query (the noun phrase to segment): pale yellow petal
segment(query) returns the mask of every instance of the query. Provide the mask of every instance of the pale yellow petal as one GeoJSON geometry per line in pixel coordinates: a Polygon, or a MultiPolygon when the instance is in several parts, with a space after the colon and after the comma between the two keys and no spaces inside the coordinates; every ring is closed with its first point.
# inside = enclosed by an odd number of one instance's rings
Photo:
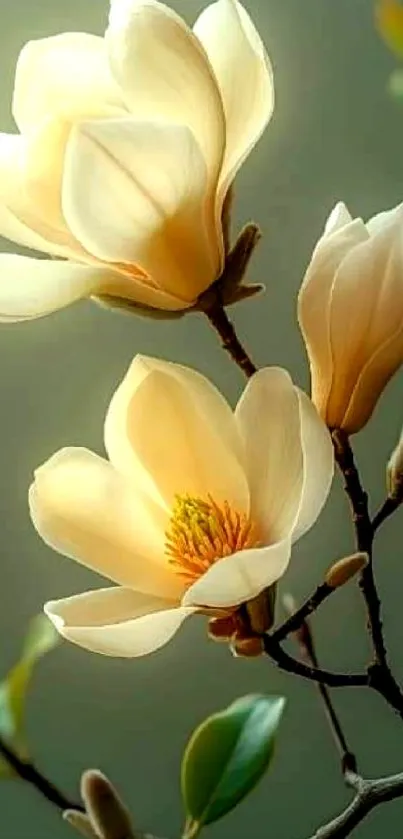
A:
{"type": "Polygon", "coordinates": [[[151,653],[167,643],[180,627],[184,620],[196,611],[192,608],[178,607],[171,601],[138,593],[124,588],[111,588],[86,593],[46,604],[45,611],[61,635],[66,639],[90,651],[110,656],[121,657],[137,657],[151,653]]]}
{"type": "Polygon", "coordinates": [[[263,43],[246,10],[238,0],[219,0],[203,10],[194,27],[194,31],[205,49],[216,76],[223,100],[226,128],[226,150],[220,177],[219,192],[222,200],[241,165],[261,136],[272,115],[274,107],[274,88],[272,67],[263,43]]]}
{"type": "Polygon", "coordinates": [[[239,429],[244,441],[246,466],[251,496],[251,516],[262,532],[264,542],[277,542],[291,533],[300,504],[303,481],[303,460],[298,397],[290,377],[285,370],[273,367],[260,370],[249,381],[237,406],[235,414],[239,429]]]}
{"type": "Polygon", "coordinates": [[[242,461],[242,453],[230,409],[218,391],[199,374],[170,364],[149,359],[136,358],[128,373],[111,402],[105,426],[106,445],[112,461],[136,481],[144,482],[151,479],[159,496],[170,509],[176,495],[185,493],[205,497],[209,493],[218,503],[226,500],[241,512],[249,507],[249,493],[242,461]]]}
{"type": "Polygon", "coordinates": [[[63,213],[72,232],[85,248],[98,258],[108,261],[137,264],[151,277],[155,286],[189,303],[216,279],[221,269],[221,231],[216,230],[213,203],[209,219],[206,214],[207,174],[203,159],[191,132],[186,127],[134,122],[133,118],[83,123],[72,130],[68,144],[63,189],[63,213]]]}
{"type": "Polygon", "coordinates": [[[292,536],[294,542],[310,529],[317,519],[328,497],[332,482],[334,470],[334,451],[329,431],[311,401],[306,394],[296,388],[299,401],[300,415],[300,429],[303,458],[303,481],[300,505],[292,536]]]}
{"type": "Polygon", "coordinates": [[[108,31],[105,35],[112,71],[121,88],[126,104],[137,120],[159,120],[188,127],[199,145],[206,163],[211,187],[215,189],[223,157],[225,145],[225,128],[222,101],[213,71],[198,40],[180,17],[167,6],[154,0],[112,0],[108,31]]]}
{"type": "Polygon", "coordinates": [[[183,588],[179,579],[170,568],[165,556],[164,535],[167,519],[164,512],[134,486],[130,485],[107,461],[84,449],[65,449],[55,455],[35,472],[35,480],[30,492],[30,509],[34,525],[46,543],[58,551],[75,559],[113,581],[145,593],[166,597],[177,597],[183,588]]]}
{"type": "Polygon", "coordinates": [[[101,37],[81,32],[69,32],[29,42],[22,49],[17,63],[13,101],[13,116],[21,132],[28,131],[50,116],[57,116],[72,119],[124,112],[123,102],[118,88],[111,75],[104,41],[101,37]]]}
{"type": "Polygon", "coordinates": [[[107,270],[96,266],[85,266],[66,261],[38,259],[3,252],[0,256],[0,322],[21,321],[41,317],[101,291],[114,283],[114,275],[107,270]]]}
{"type": "Polygon", "coordinates": [[[291,542],[289,538],[264,547],[245,550],[219,560],[187,590],[182,601],[184,606],[202,606],[215,608],[235,606],[254,598],[262,591],[280,579],[287,569],[291,554],[291,542]]]}

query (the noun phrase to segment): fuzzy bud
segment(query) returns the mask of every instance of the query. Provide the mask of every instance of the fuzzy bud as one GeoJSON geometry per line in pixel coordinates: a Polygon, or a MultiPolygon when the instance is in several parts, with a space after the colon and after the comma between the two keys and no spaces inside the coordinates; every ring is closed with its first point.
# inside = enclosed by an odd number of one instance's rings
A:
{"type": "Polygon", "coordinates": [[[364,552],[358,552],[343,558],[335,562],[328,570],[325,576],[325,583],[333,589],[339,588],[344,585],[365,568],[369,560],[368,554],[364,552]]]}
{"type": "Polygon", "coordinates": [[[403,430],[398,442],[389,460],[386,473],[387,477],[387,487],[389,497],[398,500],[403,500],[403,430]]]}

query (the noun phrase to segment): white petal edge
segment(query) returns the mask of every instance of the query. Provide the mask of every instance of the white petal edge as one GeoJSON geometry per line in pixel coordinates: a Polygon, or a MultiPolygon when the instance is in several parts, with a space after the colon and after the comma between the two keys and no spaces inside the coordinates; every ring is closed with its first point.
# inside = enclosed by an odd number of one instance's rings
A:
{"type": "Polygon", "coordinates": [[[114,279],[114,274],[106,269],[76,264],[72,262],[32,258],[3,252],[0,256],[0,322],[14,322],[28,320],[44,316],[84,298],[108,288],[114,279]]]}
{"type": "Polygon", "coordinates": [[[291,541],[288,537],[280,542],[263,547],[247,549],[219,560],[187,590],[182,599],[182,605],[215,608],[236,606],[257,596],[260,592],[280,579],[287,569],[291,555],[291,541]]]}
{"type": "Polygon", "coordinates": [[[301,427],[300,431],[303,456],[303,481],[300,506],[292,535],[292,541],[294,542],[310,529],[317,519],[327,500],[332,483],[334,472],[334,452],[329,430],[321,418],[312,402],[304,392],[296,388],[299,401],[301,427]]]}
{"type": "Polygon", "coordinates": [[[185,619],[195,613],[197,609],[176,606],[169,601],[159,598],[141,595],[128,589],[116,588],[89,592],[61,600],[51,601],[45,605],[44,610],[62,637],[71,642],[90,651],[108,656],[129,658],[142,656],[153,652],[168,643],[178,630],[185,619]]]}

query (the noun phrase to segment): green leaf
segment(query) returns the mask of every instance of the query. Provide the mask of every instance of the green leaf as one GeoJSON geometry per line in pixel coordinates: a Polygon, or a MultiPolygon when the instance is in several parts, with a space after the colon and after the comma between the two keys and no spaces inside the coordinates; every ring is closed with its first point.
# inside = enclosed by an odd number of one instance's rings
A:
{"type": "Polygon", "coordinates": [[[236,806],[253,788],[269,766],[273,755],[275,737],[282,715],[285,702],[284,698],[259,695],[249,695],[235,701],[225,710],[211,716],[200,725],[193,734],[186,748],[182,762],[181,785],[187,819],[184,836],[188,839],[198,833],[202,826],[216,821],[236,806]]]}
{"type": "MultiPolygon", "coordinates": [[[[27,693],[35,665],[41,657],[56,646],[59,638],[58,634],[46,615],[38,615],[31,621],[28,632],[25,638],[20,659],[0,684],[0,734],[17,752],[22,759],[27,758],[27,749],[24,728],[24,716],[27,693]]],[[[0,778],[12,776],[13,772],[5,761],[0,761],[0,778]]]]}

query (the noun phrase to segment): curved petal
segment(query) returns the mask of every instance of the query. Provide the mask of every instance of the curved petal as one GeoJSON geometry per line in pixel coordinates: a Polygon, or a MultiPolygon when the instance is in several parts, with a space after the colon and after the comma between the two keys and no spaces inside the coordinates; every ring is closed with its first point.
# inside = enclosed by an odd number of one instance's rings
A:
{"type": "Polygon", "coordinates": [[[66,228],[62,229],[54,226],[53,219],[46,218],[46,203],[58,188],[52,180],[60,166],[58,155],[61,128],[48,123],[27,139],[21,135],[0,134],[0,234],[20,243],[56,256],[73,257],[84,253],[66,228]],[[40,189],[30,194],[30,185],[35,183],[42,176],[43,196],[40,189]],[[39,153],[38,161],[32,158],[35,147],[39,153]],[[52,177],[45,176],[47,166],[52,177]]]}
{"type": "Polygon", "coordinates": [[[86,449],[66,449],[59,452],[36,471],[34,483],[30,491],[30,507],[32,520],[37,530],[46,543],[59,552],[75,559],[113,581],[145,593],[171,598],[177,598],[184,586],[172,571],[165,557],[164,532],[167,521],[163,511],[131,485],[106,461],[86,449]]]}
{"type": "Polygon", "coordinates": [[[108,29],[105,35],[112,71],[121,88],[126,103],[136,119],[153,121],[157,118],[174,124],[187,126],[194,136],[201,150],[206,163],[210,186],[215,189],[224,153],[225,141],[225,126],[222,102],[215,77],[205,53],[198,40],[180,17],[171,9],[155,0],[112,0],[108,29]]]}
{"type": "Polygon", "coordinates": [[[403,204],[377,220],[375,233],[365,242],[355,247],[342,262],[335,276],[331,297],[330,320],[330,333],[334,371],[333,382],[327,405],[327,423],[331,426],[343,424],[350,400],[363,368],[380,347],[388,342],[390,336],[400,330],[402,324],[403,218],[403,204]],[[354,313],[354,318],[349,317],[354,300],[360,301],[354,313]]]}
{"type": "Polygon", "coordinates": [[[37,259],[3,252],[0,256],[0,322],[21,321],[41,317],[71,304],[95,293],[99,293],[114,281],[114,275],[107,270],[96,266],[86,266],[65,261],[37,259]]]}
{"type": "Polygon", "coordinates": [[[111,75],[104,41],[101,37],[81,32],[70,32],[28,42],[23,48],[17,61],[13,101],[13,115],[20,132],[26,132],[50,116],[61,116],[73,119],[120,112],[125,111],[119,89],[111,75]]]}
{"type": "Polygon", "coordinates": [[[245,461],[251,496],[251,517],[256,522],[264,542],[278,542],[291,532],[299,508],[303,483],[303,465],[298,398],[292,380],[285,370],[273,367],[260,370],[249,381],[235,411],[235,416],[245,447],[245,461]]]}
{"type": "Polygon", "coordinates": [[[297,519],[294,526],[292,537],[293,542],[300,538],[316,521],[327,499],[331,487],[334,471],[334,452],[330,434],[328,429],[322,420],[310,399],[299,388],[295,388],[299,401],[301,431],[300,429],[303,457],[303,482],[300,506],[297,519]]]}
{"type": "Polygon", "coordinates": [[[135,481],[143,484],[151,479],[161,499],[170,508],[177,494],[188,494],[205,498],[209,493],[218,504],[226,500],[241,512],[249,510],[249,492],[241,459],[242,455],[229,406],[215,388],[199,374],[176,365],[137,357],[113,398],[108,413],[105,426],[106,446],[112,461],[135,481]]]}
{"type": "Polygon", "coordinates": [[[69,227],[85,248],[101,260],[138,264],[152,279],[156,286],[188,302],[192,301],[216,279],[221,267],[219,243],[212,210],[207,228],[205,221],[207,177],[203,159],[190,131],[186,127],[134,122],[131,118],[82,123],[72,130],[68,145],[63,190],[63,211],[69,227]]]}
{"type": "Polygon", "coordinates": [[[195,613],[193,608],[177,607],[170,601],[157,597],[152,597],[123,588],[110,588],[86,593],[62,600],[49,602],[45,606],[45,612],[63,637],[72,642],[93,652],[116,657],[137,657],[153,652],[167,643],[173,636],[186,618],[195,613]]]}
{"type": "Polygon", "coordinates": [[[214,608],[235,606],[254,598],[263,590],[277,581],[284,573],[288,566],[291,554],[291,540],[287,538],[281,541],[264,547],[245,550],[219,560],[185,592],[182,602],[184,606],[210,607],[214,608]]]}
{"type": "Polygon", "coordinates": [[[219,0],[203,10],[194,27],[194,31],[205,49],[216,76],[223,100],[226,126],[226,149],[220,177],[219,188],[221,202],[238,170],[261,136],[271,117],[274,107],[274,88],[272,67],[263,43],[247,12],[238,0],[219,0]]]}
{"type": "Polygon", "coordinates": [[[369,234],[362,220],[358,218],[348,223],[349,213],[343,204],[338,204],[329,217],[325,230],[315,249],[300,289],[298,299],[298,319],[310,362],[313,400],[321,415],[325,415],[327,401],[332,384],[333,362],[330,334],[330,311],[332,288],[337,270],[349,253],[361,243],[368,241],[369,234]]]}

